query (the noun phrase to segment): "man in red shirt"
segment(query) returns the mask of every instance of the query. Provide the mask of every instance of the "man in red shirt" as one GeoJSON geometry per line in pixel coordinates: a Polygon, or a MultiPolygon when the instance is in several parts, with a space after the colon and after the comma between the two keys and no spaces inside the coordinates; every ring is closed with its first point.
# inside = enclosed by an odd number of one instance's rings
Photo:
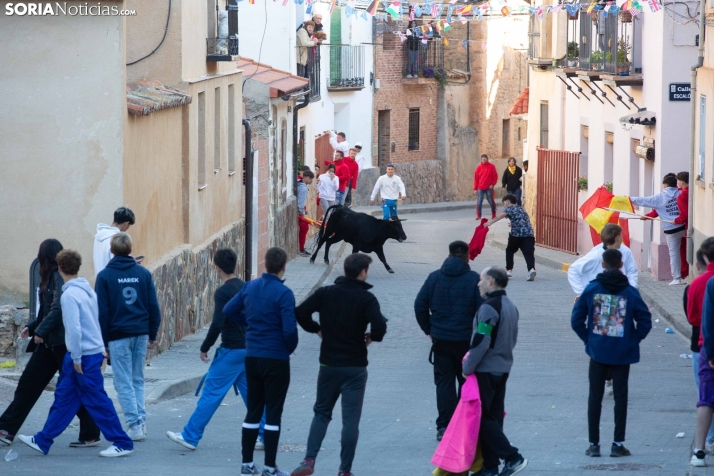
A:
{"type": "Polygon", "coordinates": [[[494,165],[489,162],[489,158],[486,154],[482,154],[480,158],[481,161],[475,170],[474,177],[474,194],[478,194],[477,205],[477,219],[481,220],[482,214],[482,203],[485,196],[491,208],[492,218],[496,217],[497,210],[493,196],[493,190],[495,185],[498,181],[498,174],[494,165]]]}
{"type": "MultiPolygon", "coordinates": [[[[679,211],[679,215],[674,221],[674,223],[686,226],[688,225],[688,216],[689,172],[685,171],[677,174],[676,179],[677,177],[678,188],[682,191],[676,198],[679,211]]],[[[689,275],[689,266],[686,257],[686,236],[681,238],[680,251],[681,273],[681,279],[687,279],[689,275]]]]}
{"type": "Polygon", "coordinates": [[[342,161],[346,164],[350,171],[350,181],[347,185],[347,194],[344,203],[346,206],[350,207],[352,203],[351,196],[351,190],[357,188],[357,182],[359,174],[359,166],[356,161],[357,149],[355,148],[349,148],[349,156],[342,161]]]}
{"type": "MultiPolygon", "coordinates": [[[[336,193],[336,202],[341,205],[343,205],[345,201],[346,189],[351,178],[352,173],[344,158],[342,151],[336,149],[334,153],[335,161],[335,174],[338,178],[339,182],[338,190],[336,193]]],[[[330,164],[330,162],[326,162],[326,166],[330,164]]]]}

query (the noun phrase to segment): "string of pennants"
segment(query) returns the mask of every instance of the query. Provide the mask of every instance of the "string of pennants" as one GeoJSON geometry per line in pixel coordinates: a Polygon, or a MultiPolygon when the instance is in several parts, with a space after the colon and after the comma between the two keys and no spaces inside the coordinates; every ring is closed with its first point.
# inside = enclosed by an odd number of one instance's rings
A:
{"type": "MultiPolygon", "coordinates": [[[[612,0],[602,4],[595,2],[583,4],[579,2],[571,4],[545,5],[534,6],[524,5],[509,5],[506,0],[497,0],[479,5],[456,5],[458,0],[450,0],[448,4],[435,2],[427,0],[422,4],[401,3],[400,1],[373,0],[365,10],[357,9],[356,0],[329,0],[329,12],[332,13],[335,7],[344,7],[344,12],[347,18],[353,16],[366,20],[370,20],[372,16],[385,21],[402,19],[402,15],[408,15],[410,20],[424,16],[429,16],[439,20],[445,12],[445,24],[455,21],[481,21],[484,16],[490,17],[496,12],[500,12],[503,17],[515,14],[528,14],[535,15],[542,19],[553,13],[566,10],[570,16],[574,16],[583,9],[590,15],[601,12],[606,18],[609,14],[616,15],[622,11],[628,11],[634,17],[643,11],[645,3],[649,8],[651,12],[658,12],[662,7],[658,0],[626,0],[619,6],[612,0]]],[[[313,7],[317,3],[325,3],[319,0],[294,0],[295,4],[307,4],[306,14],[311,16],[313,7]]],[[[282,0],[282,5],[286,6],[290,0],[282,0]]],[[[250,4],[254,4],[256,0],[248,0],[250,4]]]]}

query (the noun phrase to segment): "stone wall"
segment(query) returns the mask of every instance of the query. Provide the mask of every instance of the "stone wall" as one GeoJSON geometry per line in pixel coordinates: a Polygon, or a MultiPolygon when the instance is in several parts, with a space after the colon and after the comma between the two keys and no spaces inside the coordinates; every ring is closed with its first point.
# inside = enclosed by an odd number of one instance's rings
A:
{"type": "Polygon", "coordinates": [[[11,358],[15,358],[15,352],[14,348],[18,345],[16,342],[21,330],[28,322],[29,311],[26,309],[17,309],[10,305],[0,306],[0,358],[6,357],[11,358]]]}
{"type": "Polygon", "coordinates": [[[244,221],[240,220],[226,227],[208,241],[199,246],[192,248],[186,245],[177,248],[148,267],[153,277],[162,314],[162,322],[158,333],[159,347],[158,351],[150,351],[153,355],[169,348],[176,342],[189,335],[198,331],[211,322],[214,308],[213,295],[215,291],[221,284],[212,262],[213,253],[218,249],[226,247],[235,250],[238,255],[237,271],[241,276],[244,265],[244,221]]]}
{"type": "MultiPolygon", "coordinates": [[[[424,161],[397,164],[396,174],[404,181],[407,197],[405,203],[434,203],[444,201],[443,185],[443,169],[442,162],[438,160],[422,160],[424,161]]],[[[369,205],[370,196],[379,176],[386,173],[386,167],[363,169],[359,176],[357,191],[353,191],[353,206],[365,206],[369,205]]],[[[378,194],[376,201],[381,200],[378,194]]]]}
{"type": "Polygon", "coordinates": [[[275,216],[270,218],[270,246],[273,247],[277,246],[282,248],[288,253],[288,259],[294,258],[298,250],[298,225],[296,197],[290,195],[284,203],[275,210],[275,216]]]}

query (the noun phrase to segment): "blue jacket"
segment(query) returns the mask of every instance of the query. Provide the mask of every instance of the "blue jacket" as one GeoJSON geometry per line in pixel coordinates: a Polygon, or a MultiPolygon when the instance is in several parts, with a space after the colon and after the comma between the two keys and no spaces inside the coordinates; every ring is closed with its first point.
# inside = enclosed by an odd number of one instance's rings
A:
{"type": "Polygon", "coordinates": [[[595,362],[612,365],[625,365],[637,363],[640,359],[639,344],[647,335],[652,327],[650,311],[642,299],[637,289],[628,284],[627,276],[617,273],[602,273],[586,287],[574,306],[571,317],[571,326],[586,346],[586,352],[595,362]]]}
{"type": "Polygon", "coordinates": [[[444,262],[440,270],[435,271],[430,274],[418,294],[414,304],[414,310],[418,323],[425,334],[431,335],[433,339],[456,342],[470,342],[472,333],[473,322],[479,308],[483,301],[478,288],[480,277],[478,273],[471,270],[469,264],[459,257],[450,256],[444,262]]]}
{"type": "Polygon", "coordinates": [[[298,342],[298,336],[295,312],[295,299],[292,291],[275,275],[264,273],[261,278],[248,282],[223,308],[225,319],[246,325],[246,356],[285,360],[289,360],[289,356],[296,349],[298,342]]]}
{"type": "Polygon", "coordinates": [[[161,319],[160,310],[152,277],[149,271],[135,262],[134,258],[117,254],[97,276],[95,284],[99,311],[99,319],[105,344],[111,341],[137,336],[148,335],[151,342],[156,340],[161,319]]]}
{"type": "Polygon", "coordinates": [[[714,357],[714,279],[709,279],[706,286],[701,324],[701,331],[703,335],[704,342],[703,349],[708,360],[714,360],[713,355],[714,357]]]}

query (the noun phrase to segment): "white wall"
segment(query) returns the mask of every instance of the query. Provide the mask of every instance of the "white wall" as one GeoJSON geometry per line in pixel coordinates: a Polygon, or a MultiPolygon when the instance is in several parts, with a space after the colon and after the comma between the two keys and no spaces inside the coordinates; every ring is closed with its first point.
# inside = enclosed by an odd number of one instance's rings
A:
{"type": "Polygon", "coordinates": [[[295,49],[296,39],[296,6],[292,1],[283,7],[281,1],[261,0],[252,5],[248,2],[239,2],[238,18],[239,22],[239,45],[240,55],[281,70],[296,73],[295,49]]]}

